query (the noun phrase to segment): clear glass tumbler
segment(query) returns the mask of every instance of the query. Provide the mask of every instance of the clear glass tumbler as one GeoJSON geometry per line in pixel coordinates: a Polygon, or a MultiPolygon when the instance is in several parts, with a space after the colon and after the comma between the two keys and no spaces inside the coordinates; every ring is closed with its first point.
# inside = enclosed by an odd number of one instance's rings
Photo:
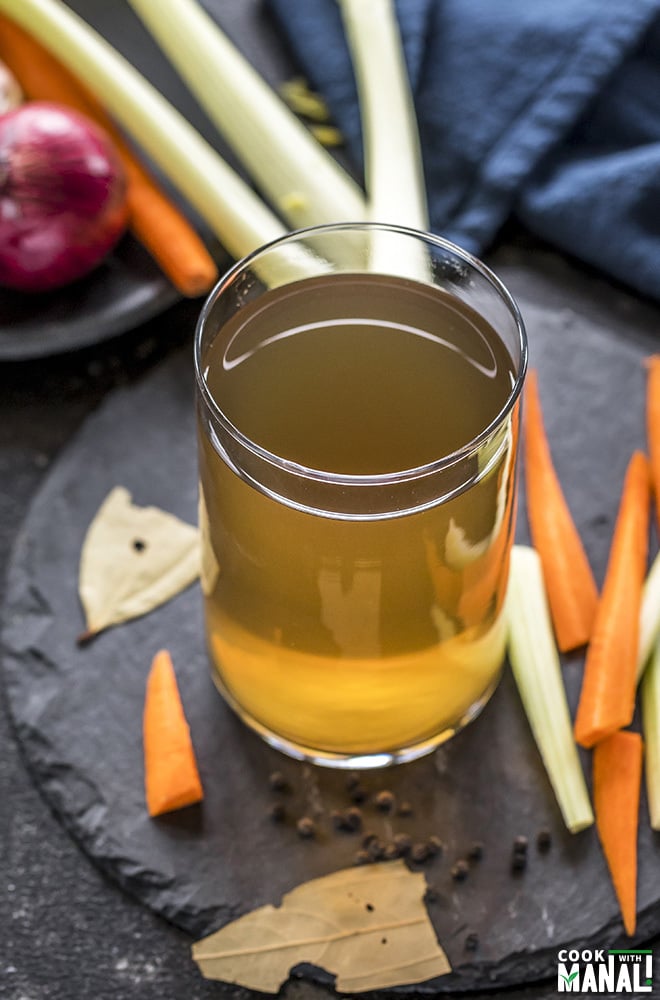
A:
{"type": "Polygon", "coordinates": [[[341,224],[296,232],[257,251],[230,269],[209,297],[199,321],[195,342],[205,621],[214,682],[233,709],[271,744],[294,756],[336,766],[372,767],[414,758],[430,751],[476,715],[495,688],[504,656],[505,630],[502,612],[515,519],[515,481],[520,395],[526,368],[526,336],[517,305],[497,277],[480,261],[438,237],[404,228],[371,224],[341,224]]]}

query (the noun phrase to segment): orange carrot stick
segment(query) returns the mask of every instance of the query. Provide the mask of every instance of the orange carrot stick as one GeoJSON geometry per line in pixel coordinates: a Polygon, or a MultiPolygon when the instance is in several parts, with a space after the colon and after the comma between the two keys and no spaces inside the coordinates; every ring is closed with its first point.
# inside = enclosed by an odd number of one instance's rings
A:
{"type": "Polygon", "coordinates": [[[162,649],[154,658],[147,682],[143,721],[143,732],[145,771],[145,789],[148,812],[153,817],[201,801],[203,793],[187,721],[184,712],[170,654],[162,649]]]}
{"type": "Polygon", "coordinates": [[[112,120],[92,94],[39,43],[8,18],[0,15],[0,58],[12,71],[19,81],[26,96],[33,99],[50,101],[67,105],[91,118],[110,135],[121,157],[128,179],[127,194],[131,228],[137,238],[151,254],[174,285],[185,296],[198,296],[208,291],[217,280],[218,274],[216,265],[203,242],[187,220],[159,187],[129,146],[112,120]]]}
{"type": "Polygon", "coordinates": [[[656,515],[660,529],[660,355],[653,355],[647,359],[647,371],[648,369],[646,408],[647,438],[653,490],[655,498],[656,515]]]}
{"type": "Polygon", "coordinates": [[[622,915],[626,934],[633,936],[636,924],[637,842],[643,747],[640,734],[628,731],[620,731],[613,734],[595,747],[593,758],[593,793],[597,830],[610,872],[622,915]]]}
{"type": "Polygon", "coordinates": [[[636,451],[631,458],[626,475],[603,588],[591,641],[587,653],[580,698],[574,729],[576,741],[584,747],[590,747],[617,730],[630,724],[634,711],[640,608],[647,562],[650,504],[650,481],[648,461],[642,453],[636,451]]]}
{"type": "Polygon", "coordinates": [[[525,475],[528,519],[533,543],[540,557],[558,647],[564,652],[584,645],[590,639],[598,603],[598,594],[594,577],[555,470],[544,426],[536,372],[530,371],[527,379],[524,408],[525,442],[525,475]]]}

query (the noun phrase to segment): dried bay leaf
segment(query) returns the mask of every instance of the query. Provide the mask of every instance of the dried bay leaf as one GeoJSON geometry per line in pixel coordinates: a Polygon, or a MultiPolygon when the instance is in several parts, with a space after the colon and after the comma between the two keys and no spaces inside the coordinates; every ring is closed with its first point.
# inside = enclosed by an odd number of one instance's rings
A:
{"type": "Polygon", "coordinates": [[[87,629],[79,641],[84,641],[106,628],[145,614],[169,600],[196,580],[200,571],[200,544],[198,529],[155,507],[138,507],[132,503],[130,494],[124,487],[115,487],[102,504],[88,529],[82,549],[79,572],[79,594],[85,612],[87,629]]]}
{"type": "Polygon", "coordinates": [[[411,872],[401,860],[345,870],[300,885],[284,896],[280,908],[267,905],[251,912],[193,945],[193,956],[205,978],[216,979],[275,994],[295,965],[308,962],[336,976],[335,988],[339,992],[357,992],[418,983],[449,973],[451,968],[444,951],[440,948],[423,902],[426,882],[423,874],[411,872]]]}

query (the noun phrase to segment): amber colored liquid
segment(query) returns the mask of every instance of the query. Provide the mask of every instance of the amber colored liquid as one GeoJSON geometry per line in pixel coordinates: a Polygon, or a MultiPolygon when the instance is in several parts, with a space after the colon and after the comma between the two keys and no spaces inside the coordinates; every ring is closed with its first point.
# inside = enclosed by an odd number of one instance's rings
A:
{"type": "MultiPolygon", "coordinates": [[[[273,499],[244,479],[222,459],[211,440],[202,408],[200,423],[201,498],[207,638],[219,685],[247,718],[297,747],[322,753],[354,755],[401,751],[454,731],[492,691],[503,658],[504,634],[501,612],[512,533],[516,412],[502,427],[495,451],[471,459],[472,485],[453,498],[426,509],[396,517],[396,511],[368,520],[323,516],[273,499]]],[[[493,329],[472,310],[430,287],[388,277],[339,275],[305,280],[266,294],[231,318],[208,348],[203,364],[209,389],[226,416],[256,444],[286,459],[325,472],[366,476],[414,468],[460,449],[496,419],[512,390],[512,360],[493,329]]]]}

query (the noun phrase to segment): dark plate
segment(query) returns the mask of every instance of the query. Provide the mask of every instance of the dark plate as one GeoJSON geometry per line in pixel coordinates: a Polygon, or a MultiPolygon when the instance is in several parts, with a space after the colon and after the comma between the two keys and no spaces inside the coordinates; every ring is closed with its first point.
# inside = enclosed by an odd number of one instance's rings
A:
{"type": "Polygon", "coordinates": [[[86,278],[55,292],[39,295],[29,295],[0,290],[0,360],[15,361],[34,359],[72,351],[93,345],[124,332],[157,315],[178,300],[180,296],[140,245],[128,234],[102,265],[86,278]]]}

